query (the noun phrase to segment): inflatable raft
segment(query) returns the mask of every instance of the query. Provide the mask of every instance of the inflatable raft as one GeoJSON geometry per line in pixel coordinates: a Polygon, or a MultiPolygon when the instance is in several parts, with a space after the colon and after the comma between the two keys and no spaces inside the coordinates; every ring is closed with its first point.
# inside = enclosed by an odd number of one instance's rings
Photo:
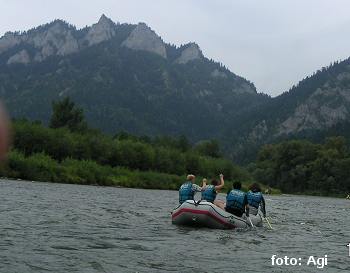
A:
{"type": "MultiPolygon", "coordinates": [[[[218,207],[211,203],[206,201],[201,201],[197,202],[193,200],[188,200],[173,210],[172,215],[172,223],[176,225],[182,225],[191,226],[212,228],[217,229],[224,229],[245,228],[252,227],[248,219],[244,213],[242,217],[238,217],[227,212],[218,207]]],[[[262,226],[262,219],[260,215],[251,215],[250,218],[254,226],[262,226]]]]}

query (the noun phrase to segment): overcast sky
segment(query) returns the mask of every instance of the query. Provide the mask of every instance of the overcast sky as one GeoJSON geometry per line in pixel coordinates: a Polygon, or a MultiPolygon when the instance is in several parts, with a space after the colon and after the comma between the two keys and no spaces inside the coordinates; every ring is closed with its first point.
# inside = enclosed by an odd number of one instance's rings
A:
{"type": "Polygon", "coordinates": [[[80,28],[95,23],[103,12],[115,22],[126,22],[130,23],[145,22],[161,36],[164,41],[178,45],[192,41],[198,43],[206,56],[224,64],[233,72],[246,78],[255,84],[259,92],[264,92],[274,96],[287,90],[294,84],[316,70],[336,60],[344,59],[350,56],[350,0],[344,0],[124,0],[100,0],[96,1],[84,0],[0,0],[1,13],[0,20],[0,37],[7,31],[24,30],[49,22],[56,18],[63,19],[80,28]]]}

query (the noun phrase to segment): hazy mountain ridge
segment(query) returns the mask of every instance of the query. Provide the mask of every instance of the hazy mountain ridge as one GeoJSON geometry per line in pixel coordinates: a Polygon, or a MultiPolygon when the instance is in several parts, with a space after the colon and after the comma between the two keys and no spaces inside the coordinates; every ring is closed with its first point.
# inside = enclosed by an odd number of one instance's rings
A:
{"type": "MultiPolygon", "coordinates": [[[[0,54],[15,50],[15,54],[6,55],[7,59],[7,64],[19,63],[40,62],[51,56],[65,56],[77,52],[86,48],[112,39],[121,33],[119,32],[128,27],[129,31],[128,36],[122,41],[121,46],[131,49],[151,52],[161,56],[167,59],[167,49],[172,46],[167,44],[149,27],[144,22],[137,25],[115,23],[104,15],[102,15],[98,22],[89,27],[78,29],[66,22],[58,19],[52,22],[24,32],[7,32],[4,36],[0,38],[0,54]],[[27,46],[32,50],[23,49],[20,47],[27,46]]],[[[189,43],[178,48],[177,59],[172,61],[180,64],[184,64],[190,61],[204,58],[204,57],[198,45],[194,43],[189,43]]]]}
{"type": "Polygon", "coordinates": [[[288,92],[272,100],[275,108],[283,108],[277,112],[278,119],[274,119],[275,130],[274,135],[277,136],[292,134],[298,134],[304,131],[311,130],[322,130],[330,128],[345,121],[349,118],[350,110],[350,58],[339,63],[338,62],[320,70],[300,82],[288,92]]]}
{"type": "Polygon", "coordinates": [[[178,47],[165,43],[156,33],[143,23],[137,25],[123,24],[116,24],[103,15],[98,23],[80,30],[60,20],[56,20],[51,23],[23,33],[8,33],[0,39],[0,93],[7,105],[12,116],[47,121],[50,114],[51,102],[65,96],[69,96],[85,109],[88,120],[91,125],[113,133],[119,130],[124,130],[138,134],[184,134],[195,140],[215,137],[219,138],[223,129],[230,124],[230,120],[241,110],[260,102],[260,96],[252,83],[234,74],[220,64],[204,57],[197,43],[190,43],[178,47]]]}
{"type": "MultiPolygon", "coordinates": [[[[241,134],[235,138],[235,143],[230,143],[236,147],[233,157],[239,156],[242,153],[249,153],[254,154],[259,146],[265,143],[270,143],[285,139],[296,138],[305,138],[322,141],[324,137],[334,135],[349,135],[350,129],[349,123],[350,113],[350,58],[341,62],[337,62],[316,72],[311,76],[307,77],[296,85],[292,87],[289,91],[282,94],[253,109],[243,117],[241,115],[241,125],[240,130],[241,134]]],[[[234,134],[231,132],[226,132],[226,134],[234,134]]]]}
{"type": "MultiPolygon", "coordinates": [[[[8,51],[12,51],[18,47],[28,47],[31,49],[20,49],[30,56],[30,62],[40,62],[51,56],[64,56],[75,53],[88,47],[112,39],[117,33],[119,29],[126,26],[133,27],[132,25],[126,24],[116,24],[104,15],[102,15],[98,22],[90,27],[86,27],[82,29],[78,29],[64,21],[60,20],[55,20],[52,22],[24,32],[7,32],[4,36],[0,38],[0,54],[6,53],[8,51]]],[[[15,57],[16,53],[8,58],[7,64],[16,63],[23,63],[20,58],[15,62],[11,62],[11,58],[15,57]]]]}

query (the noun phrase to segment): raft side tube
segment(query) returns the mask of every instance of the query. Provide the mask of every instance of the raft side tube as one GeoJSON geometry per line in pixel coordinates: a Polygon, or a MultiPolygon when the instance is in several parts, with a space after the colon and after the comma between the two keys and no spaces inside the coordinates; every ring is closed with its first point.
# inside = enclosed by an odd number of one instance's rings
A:
{"type": "MultiPolygon", "coordinates": [[[[227,212],[218,207],[211,203],[206,201],[201,201],[197,203],[193,200],[188,200],[173,210],[172,215],[172,223],[176,225],[194,226],[199,227],[204,227],[218,229],[223,229],[246,228],[251,226],[246,216],[238,217],[227,212]]],[[[260,215],[251,215],[250,218],[255,226],[262,226],[262,219],[260,215]]]]}

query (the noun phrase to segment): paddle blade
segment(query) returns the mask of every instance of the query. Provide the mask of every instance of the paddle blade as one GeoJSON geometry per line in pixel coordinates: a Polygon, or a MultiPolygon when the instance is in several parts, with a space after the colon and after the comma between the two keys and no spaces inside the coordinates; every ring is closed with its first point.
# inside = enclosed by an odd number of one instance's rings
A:
{"type": "Polygon", "coordinates": [[[273,230],[273,228],[270,223],[268,219],[269,218],[264,218],[266,221],[270,229],[273,230]]]}

